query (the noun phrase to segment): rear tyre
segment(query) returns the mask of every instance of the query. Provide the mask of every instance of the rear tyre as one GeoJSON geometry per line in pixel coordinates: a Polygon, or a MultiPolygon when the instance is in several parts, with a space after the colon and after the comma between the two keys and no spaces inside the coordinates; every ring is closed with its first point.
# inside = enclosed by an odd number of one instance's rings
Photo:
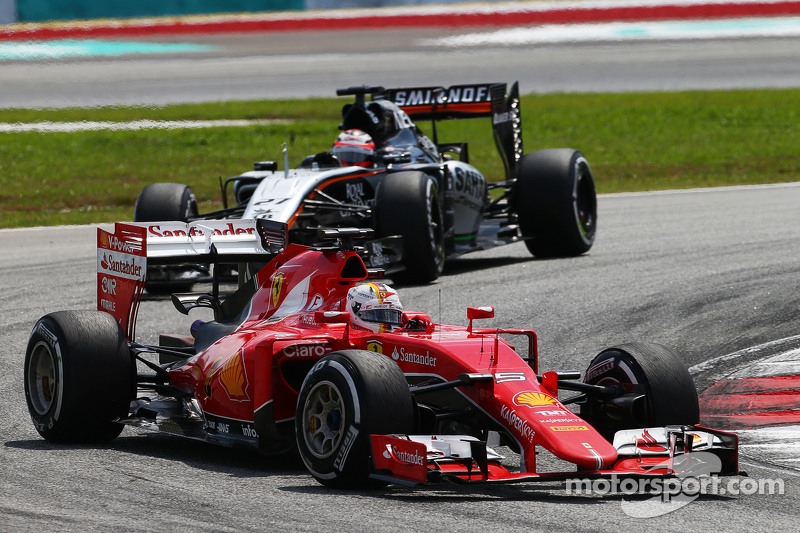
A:
{"type": "Polygon", "coordinates": [[[627,396],[607,401],[590,400],[581,406],[580,415],[611,441],[615,432],[624,429],[673,425],[693,425],[699,422],[699,407],[696,389],[688,370],[678,355],[667,347],[658,344],[637,342],[624,344],[604,350],[593,359],[585,373],[585,383],[620,386],[627,396]]]}
{"type": "Polygon", "coordinates": [[[392,278],[396,281],[410,283],[426,283],[436,280],[443,271],[445,258],[443,213],[437,185],[431,177],[421,172],[410,171],[389,174],[382,180],[376,195],[377,233],[382,236],[403,235],[403,262],[406,271],[392,278]]]}
{"type": "Polygon", "coordinates": [[[139,222],[170,221],[181,221],[186,222],[198,215],[196,199],[190,188],[186,185],[175,183],[156,183],[146,186],[138,196],[134,210],[134,221],[139,222]]]}
{"type": "MultiPolygon", "coordinates": [[[[138,196],[134,210],[134,222],[178,221],[187,222],[199,215],[195,196],[189,187],[183,184],[173,183],[156,183],[146,186],[138,196]]],[[[176,292],[190,292],[194,281],[208,275],[208,271],[205,267],[180,265],[182,266],[164,266],[148,267],[145,288],[151,293],[161,294],[176,292]]]]}
{"type": "Polygon", "coordinates": [[[514,205],[518,218],[520,229],[530,252],[537,257],[575,256],[588,252],[594,241],[597,222],[597,209],[595,185],[588,162],[580,152],[570,149],[551,149],[528,153],[520,160],[517,180],[515,188],[514,205]]]}
{"type": "Polygon", "coordinates": [[[128,416],[131,402],[135,395],[135,369],[125,336],[116,320],[106,313],[95,311],[62,311],[43,316],[36,324],[28,342],[24,365],[24,382],[26,399],[30,415],[37,430],[46,440],[56,442],[103,442],[117,438],[124,426],[114,420],[128,416]]]}
{"type": "Polygon", "coordinates": [[[296,436],[299,453],[309,472],[323,485],[334,488],[358,489],[381,485],[369,478],[371,460],[370,434],[411,433],[414,426],[413,400],[403,373],[391,359],[373,352],[357,350],[348,350],[333,353],[319,361],[306,377],[299,394],[296,419],[296,436]]]}

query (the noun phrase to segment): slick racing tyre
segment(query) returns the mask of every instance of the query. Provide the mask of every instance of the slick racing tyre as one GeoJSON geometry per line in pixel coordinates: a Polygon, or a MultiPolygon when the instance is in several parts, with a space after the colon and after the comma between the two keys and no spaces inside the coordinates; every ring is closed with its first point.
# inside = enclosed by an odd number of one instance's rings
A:
{"type": "Polygon", "coordinates": [[[381,485],[368,477],[371,463],[370,434],[412,433],[414,422],[413,400],[403,373],[390,358],[368,351],[348,350],[333,353],[319,361],[306,377],[299,394],[296,418],[296,437],[299,453],[308,470],[319,482],[328,487],[354,489],[381,485]]]}
{"type": "Polygon", "coordinates": [[[580,255],[588,251],[594,242],[597,223],[596,191],[592,174],[587,161],[580,152],[570,149],[552,149],[532,152],[525,155],[520,159],[512,206],[517,214],[520,229],[530,253],[538,257],[559,257],[580,255]]]}
{"type": "Polygon", "coordinates": [[[111,315],[96,311],[64,311],[49,314],[39,320],[32,331],[27,347],[24,365],[24,385],[27,404],[33,423],[42,437],[52,442],[100,442],[112,440],[120,434],[124,425],[114,420],[128,416],[131,402],[135,395],[135,369],[126,338],[119,325],[111,315]]]}
{"type": "Polygon", "coordinates": [[[436,280],[443,271],[445,258],[443,213],[438,189],[434,180],[422,172],[408,171],[388,174],[381,182],[376,195],[377,231],[380,236],[403,235],[403,263],[407,270],[398,276],[392,276],[395,281],[411,283],[426,283],[436,280]]]}
{"type": "Polygon", "coordinates": [[[610,400],[589,399],[581,406],[580,415],[610,441],[617,430],[672,425],[693,425],[699,422],[699,407],[696,389],[687,368],[675,352],[664,346],[652,343],[628,343],[604,350],[593,359],[586,372],[584,381],[591,384],[621,387],[623,394],[610,400]]]}
{"type": "Polygon", "coordinates": [[[198,215],[197,203],[194,195],[188,186],[176,183],[156,183],[146,186],[138,196],[134,210],[134,221],[139,222],[170,221],[182,221],[186,222],[198,215]]]}
{"type": "MultiPolygon", "coordinates": [[[[146,186],[138,196],[134,210],[134,222],[180,221],[187,222],[198,216],[198,209],[195,196],[188,186],[176,183],[156,183],[146,186]]],[[[152,293],[189,292],[194,282],[208,276],[209,273],[207,267],[195,266],[177,265],[148,267],[145,288],[152,293]]]]}

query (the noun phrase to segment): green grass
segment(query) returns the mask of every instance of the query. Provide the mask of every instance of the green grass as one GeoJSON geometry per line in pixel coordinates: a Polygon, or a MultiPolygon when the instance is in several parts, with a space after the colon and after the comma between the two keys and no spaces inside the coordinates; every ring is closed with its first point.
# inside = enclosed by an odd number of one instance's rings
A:
{"type": "MultiPolygon", "coordinates": [[[[218,177],[229,177],[249,169],[254,161],[281,158],[281,143],[288,143],[291,164],[297,164],[304,155],[328,149],[337,133],[341,107],[348,99],[328,99],[238,102],[173,106],[52,110],[0,110],[0,122],[252,119],[280,119],[290,121],[282,124],[181,130],[89,131],[70,133],[0,133],[0,227],[89,223],[131,219],[135,198],[145,185],[163,180],[190,184],[205,211],[219,207],[218,177]]],[[[554,147],[572,147],[583,151],[592,166],[599,193],[782,182],[800,180],[800,90],[654,93],[527,95],[522,100],[525,151],[554,147]]],[[[471,160],[490,180],[502,179],[502,167],[492,139],[488,119],[439,123],[439,137],[442,142],[468,141],[471,160]]],[[[422,122],[421,127],[430,134],[430,124],[422,122]]]]}

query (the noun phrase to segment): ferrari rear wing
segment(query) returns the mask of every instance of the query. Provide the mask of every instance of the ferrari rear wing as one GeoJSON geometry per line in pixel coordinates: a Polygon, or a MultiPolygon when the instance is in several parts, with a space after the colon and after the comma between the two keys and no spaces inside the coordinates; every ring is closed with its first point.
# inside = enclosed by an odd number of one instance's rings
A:
{"type": "Polygon", "coordinates": [[[238,220],[202,220],[186,223],[178,221],[139,223],[129,224],[145,228],[147,259],[150,264],[203,263],[225,262],[230,263],[264,261],[284,248],[288,242],[287,224],[264,219],[252,220],[240,219],[238,220]]]}
{"type": "Polygon", "coordinates": [[[466,85],[456,85],[448,87],[426,87],[387,89],[373,94],[373,100],[389,100],[396,104],[414,120],[440,120],[491,117],[495,142],[504,164],[507,180],[516,179],[517,165],[523,153],[518,82],[515,82],[507,93],[506,83],[493,83],[466,85]]]}
{"type": "MultiPolygon", "coordinates": [[[[114,316],[123,328],[129,340],[134,338],[136,315],[146,276],[148,264],[202,264],[267,262],[288,244],[288,230],[286,224],[267,220],[202,220],[188,223],[177,221],[131,223],[116,223],[113,234],[98,227],[97,236],[97,308],[114,316]]],[[[216,276],[214,285],[216,293],[217,282],[216,276]]]]}

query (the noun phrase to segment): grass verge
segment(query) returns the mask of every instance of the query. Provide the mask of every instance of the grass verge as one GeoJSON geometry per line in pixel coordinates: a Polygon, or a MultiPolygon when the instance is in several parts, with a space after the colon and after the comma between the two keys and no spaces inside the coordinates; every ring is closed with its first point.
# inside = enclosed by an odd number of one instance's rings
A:
{"type": "MultiPolygon", "coordinates": [[[[336,135],[342,106],[347,98],[238,102],[170,106],[49,110],[0,110],[0,123],[162,120],[278,119],[290,121],[282,124],[173,130],[83,131],[71,133],[0,133],[0,227],[92,223],[131,219],[135,198],[145,185],[163,180],[190,184],[204,211],[219,207],[218,177],[225,178],[249,169],[254,161],[281,158],[281,143],[288,143],[291,164],[297,164],[306,155],[328,149],[336,135]]],[[[800,89],[655,93],[526,95],[522,100],[524,150],[569,146],[583,151],[592,166],[599,193],[785,182],[800,180],[800,89]]],[[[439,123],[439,137],[442,142],[469,141],[471,162],[491,180],[502,179],[502,166],[493,143],[488,119],[439,123]]],[[[421,122],[422,129],[430,134],[430,124],[421,122]]]]}

